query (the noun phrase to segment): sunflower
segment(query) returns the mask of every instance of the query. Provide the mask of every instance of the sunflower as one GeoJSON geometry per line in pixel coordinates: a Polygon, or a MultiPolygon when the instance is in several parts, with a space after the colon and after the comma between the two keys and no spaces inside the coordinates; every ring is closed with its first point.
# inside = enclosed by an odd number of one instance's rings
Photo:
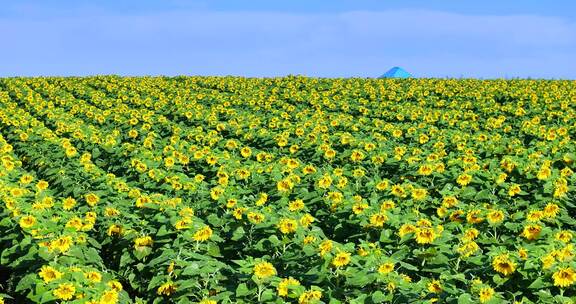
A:
{"type": "Polygon", "coordinates": [[[322,292],[318,290],[309,290],[311,291],[306,291],[299,296],[298,303],[301,304],[309,304],[314,303],[322,298],[322,292]]]}
{"type": "Polygon", "coordinates": [[[85,278],[89,281],[93,283],[97,283],[101,281],[102,280],[102,276],[99,272],[93,271],[89,271],[84,274],[85,278]]]}
{"type": "Polygon", "coordinates": [[[487,215],[487,222],[493,225],[501,223],[504,219],[504,215],[503,211],[499,210],[491,210],[487,215]]]}
{"type": "Polygon", "coordinates": [[[252,154],[252,152],[250,148],[248,147],[243,147],[240,151],[241,156],[245,158],[247,158],[251,156],[252,154]]]}
{"type": "Polygon", "coordinates": [[[468,174],[464,173],[457,177],[457,183],[462,186],[465,186],[469,184],[472,180],[472,176],[468,174]]]}
{"type": "Polygon", "coordinates": [[[560,211],[560,207],[556,204],[552,203],[548,203],[545,207],[543,211],[544,218],[545,217],[550,218],[554,218],[560,211]]]}
{"type": "Polygon", "coordinates": [[[490,287],[484,287],[479,290],[479,299],[480,303],[485,303],[492,299],[495,293],[493,289],[490,287]]]}
{"type": "Polygon", "coordinates": [[[512,274],[514,271],[515,273],[516,265],[514,262],[510,260],[508,254],[502,254],[493,258],[492,265],[494,270],[506,276],[512,274]]]}
{"type": "Polygon", "coordinates": [[[197,231],[193,236],[193,238],[195,241],[202,242],[207,240],[211,237],[213,232],[211,228],[207,225],[197,231]]]}
{"type": "Polygon", "coordinates": [[[46,283],[56,280],[62,277],[63,273],[60,272],[54,268],[50,266],[46,265],[42,266],[40,271],[38,274],[43,280],[46,283]]]}
{"type": "Polygon", "coordinates": [[[402,237],[407,234],[416,232],[417,229],[416,226],[415,226],[411,224],[403,224],[400,228],[398,233],[400,237],[402,237]]]}
{"type": "Polygon", "coordinates": [[[300,223],[303,227],[307,227],[314,222],[315,218],[311,215],[308,212],[301,217],[299,221],[300,223]]]}
{"type": "Polygon", "coordinates": [[[391,187],[391,192],[394,196],[399,197],[403,197],[407,194],[406,193],[404,189],[401,185],[396,184],[391,187]]]}
{"type": "Polygon", "coordinates": [[[44,181],[45,180],[40,180],[36,185],[37,190],[42,191],[47,189],[49,185],[48,182],[44,181]]]}
{"type": "Polygon", "coordinates": [[[572,231],[564,230],[557,233],[556,233],[555,237],[556,239],[565,243],[566,243],[570,242],[573,237],[572,231]]]}
{"type": "Polygon", "coordinates": [[[525,226],[522,233],[522,236],[529,240],[533,240],[537,238],[542,230],[542,228],[540,225],[534,224],[530,224],[526,226],[525,226]]]}
{"type": "Polygon", "coordinates": [[[142,236],[144,237],[139,237],[134,240],[134,245],[135,249],[140,251],[153,246],[153,241],[151,237],[149,236],[142,236]]]}
{"type": "Polygon", "coordinates": [[[35,217],[30,215],[26,216],[24,216],[19,220],[19,224],[21,228],[25,229],[33,227],[36,223],[37,221],[35,217]]]}
{"type": "Polygon", "coordinates": [[[278,296],[284,297],[288,295],[288,288],[291,287],[300,286],[300,282],[297,280],[291,277],[282,280],[278,285],[277,290],[278,296]]]}
{"type": "Polygon", "coordinates": [[[430,244],[438,237],[434,229],[430,228],[417,228],[415,234],[416,242],[419,244],[430,244]]]}
{"type": "Polygon", "coordinates": [[[276,270],[274,266],[271,263],[267,262],[260,262],[254,266],[253,271],[256,277],[262,279],[263,279],[276,275],[276,270]]]}
{"type": "Polygon", "coordinates": [[[290,179],[286,178],[277,182],[277,190],[282,193],[284,193],[288,192],[293,189],[294,185],[290,179]]]}
{"type": "Polygon", "coordinates": [[[306,206],[305,205],[302,199],[297,199],[295,200],[290,202],[288,206],[288,210],[292,212],[294,212],[302,209],[306,206]]]}
{"type": "Polygon", "coordinates": [[[432,293],[437,293],[435,294],[441,293],[443,289],[440,281],[436,280],[433,280],[427,284],[427,290],[432,293]]]}
{"type": "Polygon", "coordinates": [[[562,268],[556,271],[552,276],[552,277],[554,281],[554,285],[559,287],[564,288],[568,287],[572,285],[576,282],[576,272],[570,267],[565,267],[567,268],[562,268]]]}
{"type": "Polygon", "coordinates": [[[394,269],[394,263],[388,262],[381,264],[378,268],[378,272],[381,274],[386,274],[392,272],[394,269]]]}
{"type": "Polygon", "coordinates": [[[52,292],[55,297],[59,299],[67,301],[72,299],[76,291],[76,289],[74,285],[70,283],[63,283],[58,285],[58,288],[57,288],[52,292]]]}
{"type": "Polygon", "coordinates": [[[73,243],[72,237],[68,236],[64,236],[50,242],[49,247],[50,251],[57,250],[62,253],[68,251],[71,246],[73,243]]]}
{"type": "Polygon", "coordinates": [[[382,213],[376,213],[378,214],[373,214],[370,218],[370,225],[374,227],[383,227],[384,223],[388,221],[388,217],[386,214],[382,213]]]}
{"type": "Polygon", "coordinates": [[[87,203],[89,206],[93,207],[98,203],[100,199],[96,194],[92,193],[89,193],[85,195],[85,199],[87,203]]]}
{"type": "Polygon", "coordinates": [[[331,251],[333,247],[333,245],[332,241],[328,240],[324,240],[319,246],[320,255],[323,256],[327,253],[331,251]]]}
{"type": "Polygon", "coordinates": [[[283,234],[287,234],[294,233],[296,230],[298,226],[298,224],[296,220],[290,219],[281,219],[278,224],[278,228],[283,234]]]}
{"type": "Polygon", "coordinates": [[[425,199],[428,193],[426,189],[418,188],[414,189],[413,188],[411,195],[413,200],[419,201],[425,199]]]}
{"type": "Polygon", "coordinates": [[[351,259],[351,254],[347,252],[340,252],[333,258],[332,263],[332,265],[336,267],[340,267],[345,266],[349,264],[351,259]]]}
{"type": "Polygon", "coordinates": [[[418,174],[420,175],[424,175],[425,176],[429,175],[433,173],[433,167],[429,165],[425,164],[425,165],[420,166],[418,170],[418,174]]]}
{"type": "Polygon", "coordinates": [[[162,295],[169,296],[174,293],[175,293],[177,289],[175,284],[173,282],[169,281],[167,282],[162,284],[162,285],[158,287],[157,292],[158,295],[162,295]]]}
{"type": "Polygon", "coordinates": [[[118,301],[118,291],[113,289],[114,290],[109,290],[107,291],[101,296],[98,304],[116,304],[118,301]]]}

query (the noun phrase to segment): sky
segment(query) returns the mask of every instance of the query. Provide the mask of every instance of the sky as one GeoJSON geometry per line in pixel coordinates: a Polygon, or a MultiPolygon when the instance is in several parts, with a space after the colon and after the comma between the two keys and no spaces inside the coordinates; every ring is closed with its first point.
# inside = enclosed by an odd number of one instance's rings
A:
{"type": "Polygon", "coordinates": [[[447,0],[226,0],[200,1],[170,0],[147,1],[123,0],[2,0],[0,7],[0,77],[19,76],[80,76],[108,74],[137,76],[144,75],[232,75],[252,77],[270,77],[290,75],[301,75],[313,77],[378,77],[394,66],[400,66],[416,77],[576,79],[576,0],[485,0],[481,1],[447,0]]]}

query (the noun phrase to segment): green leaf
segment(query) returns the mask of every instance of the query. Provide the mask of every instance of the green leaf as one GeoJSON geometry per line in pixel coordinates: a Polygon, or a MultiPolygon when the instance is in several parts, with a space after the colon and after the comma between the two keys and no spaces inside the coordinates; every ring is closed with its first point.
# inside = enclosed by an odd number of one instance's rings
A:
{"type": "Polygon", "coordinates": [[[237,227],[233,233],[231,240],[236,241],[240,240],[245,234],[245,230],[244,229],[242,226],[237,227]]]}
{"type": "Polygon", "coordinates": [[[389,297],[381,291],[377,290],[379,291],[374,292],[371,297],[373,302],[376,303],[381,303],[387,301],[389,297]]]}
{"type": "Polygon", "coordinates": [[[476,303],[475,300],[474,302],[471,295],[467,293],[462,293],[458,298],[458,304],[472,304],[476,303]]]}
{"type": "Polygon", "coordinates": [[[238,285],[236,289],[236,296],[238,297],[242,297],[251,294],[251,292],[248,288],[246,284],[247,283],[242,283],[238,285]]]}

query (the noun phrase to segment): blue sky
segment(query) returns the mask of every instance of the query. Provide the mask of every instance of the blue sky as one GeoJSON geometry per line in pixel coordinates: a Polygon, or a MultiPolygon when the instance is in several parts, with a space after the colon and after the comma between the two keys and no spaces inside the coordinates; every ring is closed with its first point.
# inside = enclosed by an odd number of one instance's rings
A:
{"type": "Polygon", "coordinates": [[[471,77],[484,78],[517,77],[576,79],[576,1],[508,0],[465,1],[461,0],[307,0],[249,0],[193,1],[175,0],[153,1],[115,0],[92,1],[82,0],[3,0],[0,10],[0,76],[77,75],[111,74],[128,75],[234,75],[266,77],[293,74],[324,77],[377,77],[393,66],[401,66],[418,77],[471,77]]]}

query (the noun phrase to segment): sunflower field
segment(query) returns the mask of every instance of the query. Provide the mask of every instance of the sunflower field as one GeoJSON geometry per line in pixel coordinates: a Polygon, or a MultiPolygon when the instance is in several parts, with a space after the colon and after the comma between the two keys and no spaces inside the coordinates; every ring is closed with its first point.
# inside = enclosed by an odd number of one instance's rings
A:
{"type": "Polygon", "coordinates": [[[0,78],[0,303],[303,303],[576,303],[576,174],[576,82],[559,80],[319,79],[296,76],[277,78],[208,77],[133,77],[101,76],[85,78],[0,78]]]}

